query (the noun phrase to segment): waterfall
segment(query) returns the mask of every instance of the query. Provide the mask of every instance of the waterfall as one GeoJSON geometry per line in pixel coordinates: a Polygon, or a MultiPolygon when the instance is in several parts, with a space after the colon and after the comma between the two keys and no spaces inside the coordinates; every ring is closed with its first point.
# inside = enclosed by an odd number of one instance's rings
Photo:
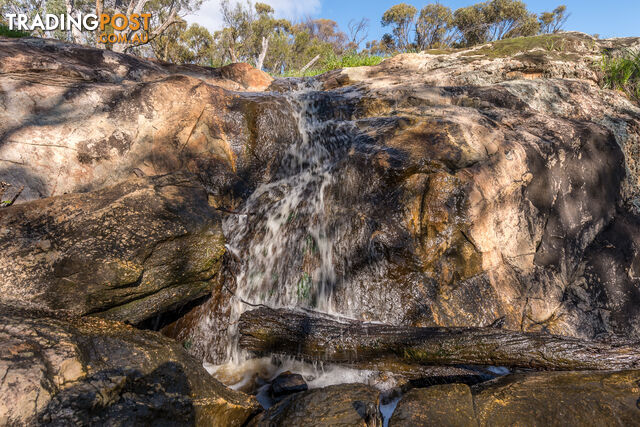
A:
{"type": "Polygon", "coordinates": [[[314,88],[306,88],[287,95],[297,122],[300,138],[289,146],[282,157],[275,178],[258,186],[245,203],[239,215],[229,215],[223,225],[228,250],[235,259],[235,294],[232,298],[229,317],[229,344],[227,348],[227,361],[238,364],[247,358],[238,349],[237,322],[243,311],[251,308],[249,304],[262,304],[272,307],[306,307],[329,313],[334,312],[332,289],[337,279],[334,264],[333,232],[329,224],[325,201],[325,192],[333,182],[333,171],[337,156],[348,142],[348,135],[332,132],[332,121],[319,121],[317,112],[319,107],[314,88]]]}

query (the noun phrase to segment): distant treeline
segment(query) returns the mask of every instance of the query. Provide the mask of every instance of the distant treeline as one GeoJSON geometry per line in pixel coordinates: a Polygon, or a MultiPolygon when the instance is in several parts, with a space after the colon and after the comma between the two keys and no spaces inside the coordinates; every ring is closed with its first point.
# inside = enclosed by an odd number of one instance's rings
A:
{"type": "MultiPolygon", "coordinates": [[[[135,10],[152,13],[151,27],[148,31],[148,43],[137,45],[119,43],[106,46],[106,48],[175,63],[219,66],[234,62],[247,62],[275,75],[314,74],[338,67],[376,64],[384,57],[397,53],[456,47],[466,47],[501,39],[561,31],[568,17],[565,5],[558,6],[555,10],[538,15],[529,11],[525,3],[518,0],[493,0],[454,10],[438,3],[427,4],[420,10],[406,3],[400,3],[389,8],[381,18],[381,24],[391,30],[380,39],[367,42],[369,23],[366,18],[351,21],[346,30],[341,30],[335,21],[327,19],[309,19],[297,23],[274,17],[274,8],[264,3],[232,3],[228,0],[222,0],[220,7],[225,28],[212,33],[199,24],[188,25],[183,16],[197,12],[203,0],[0,0],[0,13],[26,13],[30,15],[49,13],[130,13],[135,10]]],[[[30,35],[62,39],[77,43],[102,45],[96,43],[96,34],[91,32],[36,31],[30,35]]],[[[116,32],[112,27],[106,31],[116,32]]]]}

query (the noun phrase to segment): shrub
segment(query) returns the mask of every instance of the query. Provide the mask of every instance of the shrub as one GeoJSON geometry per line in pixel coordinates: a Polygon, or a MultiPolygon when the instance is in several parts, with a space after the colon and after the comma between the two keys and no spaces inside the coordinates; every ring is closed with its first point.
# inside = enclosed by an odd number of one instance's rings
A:
{"type": "Polygon", "coordinates": [[[29,33],[21,31],[13,30],[11,30],[6,26],[0,23],[0,36],[15,38],[28,37],[29,33]]]}
{"type": "Polygon", "coordinates": [[[306,71],[302,74],[297,71],[285,73],[285,77],[310,77],[337,69],[352,67],[379,65],[384,59],[382,56],[351,52],[338,56],[333,54],[324,60],[321,60],[321,64],[306,71]]]}
{"type": "Polygon", "coordinates": [[[626,51],[621,54],[616,56],[604,53],[601,62],[602,71],[604,72],[603,85],[606,88],[623,91],[631,98],[637,102],[640,102],[640,52],[626,51]]]}

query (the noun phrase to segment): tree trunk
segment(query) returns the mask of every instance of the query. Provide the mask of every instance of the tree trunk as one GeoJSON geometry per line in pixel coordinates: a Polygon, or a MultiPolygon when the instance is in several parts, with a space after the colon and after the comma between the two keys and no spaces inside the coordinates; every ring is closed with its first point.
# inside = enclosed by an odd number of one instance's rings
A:
{"type": "Polygon", "coordinates": [[[237,63],[238,61],[237,57],[236,56],[234,48],[231,46],[229,46],[228,50],[230,57],[232,63],[237,63]]]}
{"type": "Polygon", "coordinates": [[[302,68],[300,71],[301,75],[303,73],[315,63],[320,57],[319,53],[318,55],[317,55],[303,67],[302,68]]]}
{"type": "MultiPolygon", "coordinates": [[[[95,9],[96,15],[100,20],[100,16],[103,12],[103,1],[105,0],[96,0],[96,4],[95,9]]],[[[101,49],[105,49],[106,47],[104,43],[99,43],[100,30],[98,29],[95,34],[96,34],[96,47],[101,49]]]]}
{"type": "Polygon", "coordinates": [[[321,360],[338,363],[359,363],[387,359],[412,364],[447,365],[477,365],[500,366],[554,370],[620,370],[640,367],[640,348],[637,343],[630,343],[614,339],[606,342],[587,341],[574,338],[540,333],[527,333],[488,328],[447,328],[441,327],[425,328],[366,323],[358,321],[332,318],[322,314],[281,309],[276,310],[265,307],[243,313],[239,321],[240,347],[258,353],[283,353],[301,357],[308,360],[321,360]]]}
{"type": "Polygon", "coordinates": [[[264,61],[265,58],[268,50],[269,42],[269,37],[263,37],[262,40],[262,46],[261,51],[257,59],[256,66],[257,70],[262,70],[264,61]]]}
{"type": "MultiPolygon", "coordinates": [[[[80,44],[82,41],[82,34],[81,30],[74,26],[71,27],[72,36],[74,43],[80,44]]],[[[74,0],[65,0],[65,4],[67,13],[67,15],[77,17],[77,14],[75,14],[75,4],[74,0]]]]}

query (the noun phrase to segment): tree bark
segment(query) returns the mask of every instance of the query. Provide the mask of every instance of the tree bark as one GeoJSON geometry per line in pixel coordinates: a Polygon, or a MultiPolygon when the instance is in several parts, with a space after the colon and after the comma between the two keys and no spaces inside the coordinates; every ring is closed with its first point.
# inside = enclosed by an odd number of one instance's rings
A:
{"type": "Polygon", "coordinates": [[[228,50],[230,57],[232,63],[237,63],[238,61],[234,48],[231,45],[230,47],[229,45],[228,50]]]}
{"type": "Polygon", "coordinates": [[[322,314],[281,309],[275,310],[264,307],[243,313],[239,320],[240,346],[256,353],[282,353],[297,356],[309,360],[320,360],[337,363],[358,363],[375,361],[386,358],[411,364],[450,365],[475,365],[500,366],[554,370],[616,370],[640,368],[640,343],[631,343],[615,339],[608,341],[590,341],[541,333],[527,333],[488,328],[457,328],[431,327],[427,328],[366,323],[358,321],[332,318],[322,314]]]}
{"type": "Polygon", "coordinates": [[[261,51],[257,59],[256,63],[256,67],[258,70],[262,70],[264,61],[265,58],[268,50],[269,42],[269,37],[267,36],[262,38],[262,44],[261,51]]]}

